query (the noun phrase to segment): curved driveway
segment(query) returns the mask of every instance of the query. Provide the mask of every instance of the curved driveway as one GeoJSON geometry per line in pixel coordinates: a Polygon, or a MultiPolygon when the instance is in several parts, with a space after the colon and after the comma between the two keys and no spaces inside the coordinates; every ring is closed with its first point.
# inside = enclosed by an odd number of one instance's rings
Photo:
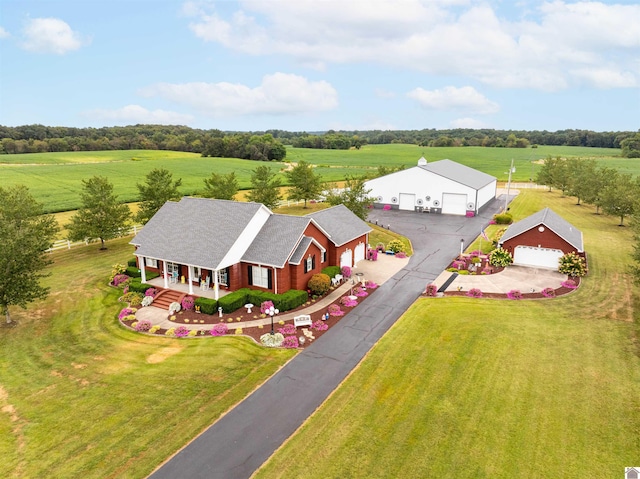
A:
{"type": "Polygon", "coordinates": [[[408,237],[413,242],[414,253],[407,266],[382,285],[371,298],[352,311],[314,343],[303,350],[265,383],[149,476],[155,479],[185,479],[208,478],[235,479],[248,478],[316,409],[353,369],[370,349],[421,294],[428,283],[433,281],[460,251],[460,239],[466,245],[478,236],[481,230],[502,205],[504,200],[495,200],[484,213],[474,218],[399,211],[372,210],[368,218],[408,237]]]}

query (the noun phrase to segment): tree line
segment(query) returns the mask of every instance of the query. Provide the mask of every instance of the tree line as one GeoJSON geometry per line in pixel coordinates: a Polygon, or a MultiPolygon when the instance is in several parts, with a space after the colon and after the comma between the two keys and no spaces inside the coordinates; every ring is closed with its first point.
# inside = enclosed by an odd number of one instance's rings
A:
{"type": "Polygon", "coordinates": [[[540,145],[621,148],[624,157],[640,157],[640,132],[624,131],[599,132],[588,130],[570,129],[551,132],[544,130],[449,129],[341,131],[330,130],[325,132],[293,132],[281,130],[271,130],[252,132],[224,132],[218,129],[202,130],[185,126],[145,125],[93,128],[53,127],[36,124],[13,127],[0,126],[0,154],[141,149],[157,149],[200,153],[206,156],[217,156],[261,160],[282,160],[286,154],[285,144],[303,148],[328,149],[343,149],[358,148],[367,144],[413,144],[426,147],[460,147],[471,146],[517,148],[540,145]]]}

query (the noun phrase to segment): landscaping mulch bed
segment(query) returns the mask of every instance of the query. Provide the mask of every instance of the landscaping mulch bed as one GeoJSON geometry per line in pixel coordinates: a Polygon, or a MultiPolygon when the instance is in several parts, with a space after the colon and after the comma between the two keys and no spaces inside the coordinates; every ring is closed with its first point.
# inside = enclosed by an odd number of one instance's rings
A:
{"type": "MultiPolygon", "coordinates": [[[[573,292],[580,285],[580,278],[572,278],[576,284],[576,288],[560,287],[554,290],[556,297],[564,295],[573,292]]],[[[552,298],[547,298],[539,291],[533,293],[529,293],[522,291],[522,300],[539,299],[554,299],[552,298]]],[[[506,294],[498,293],[488,293],[482,292],[482,298],[497,299],[509,299],[506,294]]],[[[445,291],[443,296],[467,296],[467,291],[445,291]]],[[[427,296],[424,293],[423,296],[427,296]]]]}

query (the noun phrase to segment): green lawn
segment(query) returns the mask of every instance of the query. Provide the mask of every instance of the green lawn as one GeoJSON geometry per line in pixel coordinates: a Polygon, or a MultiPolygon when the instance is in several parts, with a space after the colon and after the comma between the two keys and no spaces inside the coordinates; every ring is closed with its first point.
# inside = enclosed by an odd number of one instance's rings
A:
{"type": "Polygon", "coordinates": [[[555,477],[613,478],[638,459],[638,431],[640,427],[640,362],[638,312],[640,299],[624,270],[630,249],[628,229],[617,227],[615,218],[593,214],[593,208],[576,206],[574,199],[542,191],[524,191],[511,207],[517,220],[547,205],[583,231],[591,272],[577,292],[555,300],[517,301],[466,298],[420,299],[383,338],[342,385],[257,474],[257,478],[296,477],[314,478],[341,477],[357,478],[448,477],[457,474],[470,478],[555,477]]]}
{"type": "MultiPolygon", "coordinates": [[[[196,194],[203,189],[203,180],[213,172],[224,174],[235,171],[241,188],[249,188],[251,172],[258,166],[266,165],[280,173],[288,165],[276,162],[259,163],[255,161],[224,158],[202,158],[199,154],[156,150],[131,150],[123,151],[53,153],[14,155],[0,155],[0,172],[3,186],[22,184],[28,186],[33,196],[45,206],[45,212],[73,210],[79,207],[83,180],[95,175],[105,176],[113,183],[115,192],[121,201],[132,202],[140,199],[136,184],[144,182],[145,175],[153,168],[165,168],[184,181],[180,191],[186,195],[196,194]]],[[[379,165],[413,167],[422,154],[430,161],[448,158],[506,180],[511,158],[515,161],[516,170],[512,181],[527,181],[541,166],[532,162],[548,156],[571,156],[595,158],[601,163],[635,174],[640,173],[640,164],[637,160],[620,158],[620,150],[614,149],[570,147],[540,147],[536,149],[516,149],[471,147],[465,148],[429,148],[412,145],[367,145],[359,150],[320,150],[287,148],[287,160],[294,162],[305,160],[318,166],[317,171],[326,182],[341,181],[348,175],[374,175],[379,165]]]]}
{"type": "Polygon", "coordinates": [[[26,310],[12,309],[13,315],[21,323],[16,328],[0,328],[0,477],[103,478],[144,477],[196,435],[270,376],[296,353],[289,350],[271,350],[260,347],[247,338],[171,339],[137,334],[120,327],[116,317],[123,304],[117,303],[118,293],[105,285],[113,263],[126,261],[133,253],[128,238],[110,242],[107,252],[100,252],[97,244],[54,254],[55,262],[46,281],[52,288],[50,298],[26,310]]]}

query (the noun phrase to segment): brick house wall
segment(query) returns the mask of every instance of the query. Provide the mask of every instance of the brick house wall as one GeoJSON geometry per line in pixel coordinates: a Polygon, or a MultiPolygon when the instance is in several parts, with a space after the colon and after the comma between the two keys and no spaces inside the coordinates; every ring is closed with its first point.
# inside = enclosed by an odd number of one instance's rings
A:
{"type": "Polygon", "coordinates": [[[557,249],[563,251],[565,254],[571,252],[576,252],[576,248],[554,233],[550,228],[545,227],[543,232],[540,232],[537,226],[519,235],[504,242],[502,247],[513,255],[516,246],[526,246],[539,247],[551,249],[557,249]]]}

